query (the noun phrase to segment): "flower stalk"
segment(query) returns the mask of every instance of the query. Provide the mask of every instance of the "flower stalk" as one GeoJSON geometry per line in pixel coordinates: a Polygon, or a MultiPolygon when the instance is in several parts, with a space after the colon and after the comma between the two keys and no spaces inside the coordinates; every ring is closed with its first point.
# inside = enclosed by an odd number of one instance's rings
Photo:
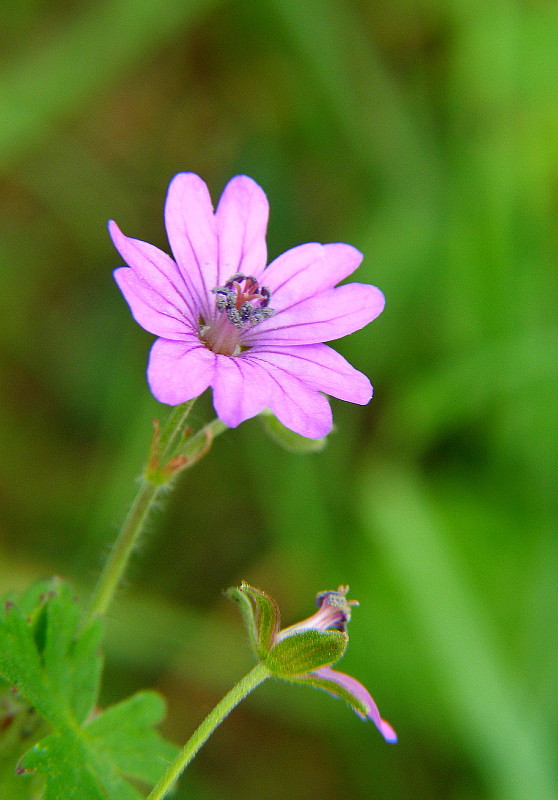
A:
{"type": "Polygon", "coordinates": [[[373,699],[363,685],[349,675],[330,669],[330,665],[340,659],[345,651],[348,641],[346,626],[350,619],[352,606],[359,604],[355,601],[345,599],[349,586],[341,586],[335,591],[322,592],[317,597],[318,612],[299,623],[280,630],[280,613],[276,602],[266,593],[243,582],[239,588],[230,588],[226,594],[238,604],[248,632],[251,645],[258,662],[248,674],[232,688],[203,721],[149,795],[147,800],[163,800],[202,746],[235,706],[268,677],[279,678],[291,683],[314,686],[345,700],[361,718],[371,718],[387,742],[397,742],[397,737],[390,725],[381,718],[373,699]]]}
{"type": "Polygon", "coordinates": [[[133,501],[94,590],[84,620],[84,625],[89,624],[93,619],[104,615],[111,604],[132,555],[145,529],[152,509],[172,487],[179,473],[192,466],[209,451],[213,439],[225,430],[226,426],[216,418],[188,439],[185,424],[194,400],[174,407],[162,431],[155,422],[155,429],[146,465],[143,472],[139,489],[133,501]]]}
{"type": "Polygon", "coordinates": [[[147,800],[162,800],[172,788],[184,770],[192,760],[203,745],[219,725],[238,704],[270,675],[269,670],[262,663],[258,664],[232,688],[203,721],[185,745],[176,760],[170,765],[162,778],[149,795],[147,800]]]}

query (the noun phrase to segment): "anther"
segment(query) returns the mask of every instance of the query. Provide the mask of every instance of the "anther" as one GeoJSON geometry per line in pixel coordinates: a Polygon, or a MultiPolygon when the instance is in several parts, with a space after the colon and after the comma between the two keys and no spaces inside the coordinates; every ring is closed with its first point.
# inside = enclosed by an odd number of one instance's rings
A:
{"type": "Polygon", "coordinates": [[[256,278],[239,273],[235,273],[223,286],[216,287],[212,290],[216,297],[216,307],[218,311],[225,314],[232,325],[241,329],[248,325],[253,326],[274,315],[275,310],[268,307],[272,295],[266,286],[260,286],[256,278]]]}

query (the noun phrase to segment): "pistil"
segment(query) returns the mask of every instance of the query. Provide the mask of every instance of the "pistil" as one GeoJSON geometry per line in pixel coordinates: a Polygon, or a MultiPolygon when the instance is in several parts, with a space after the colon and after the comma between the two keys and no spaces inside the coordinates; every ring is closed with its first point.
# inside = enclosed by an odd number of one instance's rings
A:
{"type": "Polygon", "coordinates": [[[241,352],[240,335],[238,328],[232,325],[225,314],[219,314],[213,323],[208,326],[202,326],[200,330],[200,338],[209,349],[216,353],[228,356],[233,356],[237,355],[241,352]]]}

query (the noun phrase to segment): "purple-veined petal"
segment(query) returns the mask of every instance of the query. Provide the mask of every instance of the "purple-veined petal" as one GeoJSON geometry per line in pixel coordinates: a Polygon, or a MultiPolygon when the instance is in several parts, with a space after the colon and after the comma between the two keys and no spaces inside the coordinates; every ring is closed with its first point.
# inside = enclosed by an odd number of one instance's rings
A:
{"type": "Polygon", "coordinates": [[[196,305],[206,320],[211,317],[214,307],[214,296],[209,293],[218,283],[218,240],[212,202],[206,185],[200,177],[193,173],[179,173],[174,177],[169,186],[165,207],[165,222],[167,234],[174,256],[184,279],[196,301],[196,305]]]}
{"type": "Polygon", "coordinates": [[[114,221],[109,221],[109,233],[116,248],[129,267],[120,268],[114,271],[114,277],[131,308],[137,322],[152,333],[172,338],[175,334],[178,339],[186,321],[192,321],[187,327],[191,327],[197,319],[192,300],[176,265],[168,255],[150,244],[124,235],[114,221]]]}
{"type": "Polygon", "coordinates": [[[250,358],[255,362],[270,364],[298,378],[309,388],[346,401],[364,405],[368,403],[372,396],[372,388],[368,378],[349,364],[344,357],[325,344],[310,345],[255,347],[250,352],[250,358]]]}
{"type": "Polygon", "coordinates": [[[357,705],[352,706],[356,713],[363,718],[370,718],[387,741],[394,744],[397,740],[397,736],[391,725],[381,718],[375,702],[369,692],[361,683],[351,676],[328,667],[323,667],[315,670],[307,676],[309,680],[315,675],[325,684],[318,687],[335,694],[336,685],[341,687],[344,691],[357,700],[359,705],[366,709],[366,716],[361,712],[357,705]]]}
{"type": "Polygon", "coordinates": [[[304,437],[312,439],[317,439],[327,435],[330,431],[332,426],[332,413],[328,400],[322,395],[315,391],[311,390],[299,379],[269,362],[264,367],[270,379],[271,391],[269,401],[269,407],[283,425],[304,437]]]}
{"type": "Polygon", "coordinates": [[[161,338],[156,340],[151,349],[147,373],[148,381],[152,393],[160,402],[172,405],[176,405],[199,396],[212,382],[215,372],[216,355],[201,344],[195,335],[190,334],[187,341],[172,341],[161,338]]]}
{"type": "Polygon", "coordinates": [[[137,323],[146,330],[158,336],[180,340],[188,337],[192,330],[191,323],[171,305],[155,291],[150,291],[148,286],[137,275],[130,267],[121,267],[113,271],[114,277],[131,310],[133,316],[137,323]]]}
{"type": "Polygon", "coordinates": [[[233,428],[242,422],[256,415],[268,406],[271,390],[270,380],[265,370],[244,356],[232,357],[218,355],[213,383],[213,403],[218,417],[229,427],[233,428]]]}
{"type": "Polygon", "coordinates": [[[262,346],[278,344],[313,344],[337,339],[361,328],[377,317],[383,309],[385,300],[382,292],[374,286],[355,283],[350,283],[321,293],[283,310],[276,310],[275,316],[265,320],[243,335],[243,342],[249,346],[258,344],[262,346]]]}
{"type": "Polygon", "coordinates": [[[259,280],[271,290],[271,307],[283,309],[331,288],[352,273],[361,263],[363,256],[357,249],[347,244],[337,243],[323,245],[316,243],[309,243],[292,248],[275,259],[265,270],[259,280]]]}
{"type": "Polygon", "coordinates": [[[113,220],[109,222],[109,232],[114,245],[126,263],[133,271],[143,289],[142,298],[149,304],[151,297],[160,307],[165,300],[169,311],[173,309],[182,317],[187,311],[193,320],[197,319],[197,313],[191,297],[178,268],[174,261],[165,253],[156,247],[146,242],[133,238],[125,236],[113,220]]]}
{"type": "Polygon", "coordinates": [[[251,178],[241,175],[231,179],[225,188],[219,202],[215,216],[219,245],[219,271],[216,285],[222,285],[235,273],[256,276],[262,272],[267,262],[266,234],[269,211],[268,201],[264,192],[251,178]]]}

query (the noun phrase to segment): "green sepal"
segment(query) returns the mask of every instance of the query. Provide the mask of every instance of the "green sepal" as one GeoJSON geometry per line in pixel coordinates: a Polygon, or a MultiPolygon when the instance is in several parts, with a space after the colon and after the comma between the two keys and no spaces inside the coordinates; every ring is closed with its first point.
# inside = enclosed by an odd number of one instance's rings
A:
{"type": "Polygon", "coordinates": [[[234,587],[228,590],[227,594],[238,603],[243,619],[249,635],[252,648],[256,656],[261,660],[265,659],[269,653],[280,626],[280,613],[277,605],[273,599],[264,592],[251,586],[243,581],[240,587],[234,587]]]}
{"type": "Polygon", "coordinates": [[[248,596],[240,588],[234,587],[230,587],[225,593],[229,598],[236,602],[240,611],[245,627],[247,631],[251,648],[257,658],[258,652],[257,631],[255,621],[254,610],[253,605],[248,596]]]}
{"type": "Polygon", "coordinates": [[[348,642],[347,634],[336,630],[320,631],[312,629],[289,636],[277,643],[268,654],[264,661],[266,667],[275,675],[279,677],[287,677],[305,674],[321,667],[328,666],[339,660],[345,652],[348,642]]]}
{"type": "Polygon", "coordinates": [[[284,426],[270,410],[266,409],[258,417],[266,433],[278,444],[284,449],[292,453],[302,454],[319,452],[324,449],[327,443],[327,437],[315,439],[306,438],[284,426]]]}
{"type": "Polygon", "coordinates": [[[323,690],[346,701],[351,708],[361,717],[366,718],[369,710],[362,701],[344,687],[333,681],[314,674],[302,675],[304,676],[288,677],[283,678],[291,683],[308,686],[323,690]]]}

